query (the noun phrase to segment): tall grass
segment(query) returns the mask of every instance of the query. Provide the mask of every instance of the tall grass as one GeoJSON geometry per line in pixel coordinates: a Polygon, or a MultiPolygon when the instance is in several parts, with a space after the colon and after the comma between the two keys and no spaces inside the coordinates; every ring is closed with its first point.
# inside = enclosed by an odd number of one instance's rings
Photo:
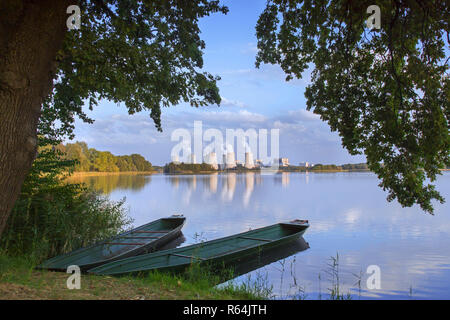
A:
{"type": "Polygon", "coordinates": [[[257,272],[255,276],[247,275],[246,280],[239,284],[237,284],[231,281],[223,288],[228,288],[233,291],[246,293],[252,296],[257,299],[270,299],[274,298],[273,289],[273,285],[271,285],[268,279],[268,274],[261,272],[257,272]]]}
{"type": "Polygon", "coordinates": [[[256,277],[252,277],[249,273],[246,280],[238,284],[233,280],[236,276],[233,266],[228,266],[224,264],[220,265],[215,264],[211,265],[203,263],[193,262],[185,272],[180,275],[184,280],[197,285],[202,284],[206,287],[210,287],[213,290],[218,290],[227,293],[235,294],[246,297],[250,299],[269,299],[273,297],[273,288],[269,283],[267,274],[257,272],[256,277]]]}
{"type": "Polygon", "coordinates": [[[56,188],[44,193],[35,194],[30,198],[22,198],[17,201],[8,221],[7,226],[0,240],[0,246],[4,252],[12,256],[29,255],[33,256],[38,260],[70,251],[116,234],[122,230],[130,222],[123,207],[123,201],[117,202],[111,202],[105,197],[79,186],[68,185],[56,188]]]}
{"type": "Polygon", "coordinates": [[[325,272],[330,276],[331,287],[328,289],[330,296],[330,300],[351,300],[351,293],[344,294],[342,291],[340,276],[339,263],[339,255],[337,252],[335,256],[331,256],[327,264],[328,268],[325,272]]]}

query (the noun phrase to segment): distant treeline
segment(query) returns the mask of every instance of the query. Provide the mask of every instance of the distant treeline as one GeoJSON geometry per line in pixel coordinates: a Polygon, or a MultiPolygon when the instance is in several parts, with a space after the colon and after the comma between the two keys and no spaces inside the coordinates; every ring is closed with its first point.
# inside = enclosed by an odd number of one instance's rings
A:
{"type": "Polygon", "coordinates": [[[317,164],[312,167],[311,170],[369,170],[369,169],[366,163],[359,163],[357,164],[349,164],[337,165],[331,164],[329,165],[317,164]]]}
{"type": "Polygon", "coordinates": [[[180,163],[175,163],[171,162],[171,163],[165,165],[164,168],[164,173],[182,173],[191,172],[193,173],[211,171],[215,171],[215,170],[211,165],[204,163],[200,164],[180,163]]]}
{"type": "Polygon", "coordinates": [[[369,170],[369,169],[366,163],[360,163],[356,164],[345,164],[341,165],[329,164],[316,164],[312,167],[296,166],[280,167],[281,172],[282,171],[358,171],[369,170]]]}
{"type": "Polygon", "coordinates": [[[342,169],[345,170],[369,170],[369,169],[366,163],[360,163],[356,164],[347,164],[341,165],[342,169]]]}
{"type": "Polygon", "coordinates": [[[77,142],[75,143],[68,143],[65,145],[61,144],[57,146],[57,149],[65,153],[67,158],[73,160],[77,160],[77,163],[75,167],[75,172],[119,172],[142,171],[152,171],[153,169],[152,164],[139,154],[135,154],[122,156],[116,156],[107,151],[99,151],[93,148],[89,148],[85,142],[77,142]]]}

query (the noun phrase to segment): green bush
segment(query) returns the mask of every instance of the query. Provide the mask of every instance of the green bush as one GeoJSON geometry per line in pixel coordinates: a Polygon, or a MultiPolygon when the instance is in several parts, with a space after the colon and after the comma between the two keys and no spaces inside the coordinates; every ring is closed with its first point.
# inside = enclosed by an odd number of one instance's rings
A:
{"type": "Polygon", "coordinates": [[[63,155],[52,147],[42,147],[30,173],[24,182],[20,197],[16,202],[0,240],[0,246],[5,254],[12,256],[31,255],[36,259],[40,260],[66,252],[112,236],[124,230],[131,222],[123,207],[124,201],[114,202],[80,184],[65,184],[63,172],[74,167],[74,161],[63,160],[63,155]]]}

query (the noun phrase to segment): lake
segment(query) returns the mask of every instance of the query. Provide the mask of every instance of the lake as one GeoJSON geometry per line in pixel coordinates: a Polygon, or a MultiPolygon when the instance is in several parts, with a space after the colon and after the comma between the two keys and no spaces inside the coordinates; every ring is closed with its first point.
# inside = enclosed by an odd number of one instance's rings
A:
{"type": "MultiPolygon", "coordinates": [[[[310,227],[299,242],[278,252],[279,256],[269,258],[267,264],[252,271],[252,266],[233,282],[259,283],[272,288],[275,298],[284,299],[298,298],[315,299],[329,299],[329,290],[336,282],[330,272],[338,272],[340,291],[345,294],[350,293],[353,299],[450,299],[450,208],[448,204],[435,204],[435,216],[426,214],[417,207],[403,208],[396,202],[386,202],[386,192],[379,188],[376,176],[369,172],[342,172],[338,173],[297,173],[261,174],[256,173],[197,175],[114,175],[78,178],[76,182],[83,181],[106,194],[113,200],[119,200],[124,197],[135,226],[172,214],[183,214],[188,218],[183,231],[185,240],[182,246],[233,234],[280,222],[296,219],[308,219],[310,227]],[[371,278],[374,266],[380,270],[380,288],[368,289],[367,280],[371,278]],[[338,259],[338,263],[332,268],[333,259],[338,259]]],[[[450,172],[445,172],[438,178],[437,189],[450,202],[450,172]]]]}

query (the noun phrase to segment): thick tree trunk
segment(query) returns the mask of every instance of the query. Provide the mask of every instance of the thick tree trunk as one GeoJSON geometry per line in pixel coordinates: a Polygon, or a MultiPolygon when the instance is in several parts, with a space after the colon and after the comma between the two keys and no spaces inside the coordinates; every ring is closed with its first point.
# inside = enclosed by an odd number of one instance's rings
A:
{"type": "Polygon", "coordinates": [[[37,152],[37,126],[43,100],[51,91],[55,69],[55,59],[57,51],[61,48],[67,28],[65,23],[68,16],[65,9],[71,4],[64,0],[1,0],[0,7],[0,236],[4,228],[7,220],[21,189],[23,181],[30,169],[37,152]]]}

